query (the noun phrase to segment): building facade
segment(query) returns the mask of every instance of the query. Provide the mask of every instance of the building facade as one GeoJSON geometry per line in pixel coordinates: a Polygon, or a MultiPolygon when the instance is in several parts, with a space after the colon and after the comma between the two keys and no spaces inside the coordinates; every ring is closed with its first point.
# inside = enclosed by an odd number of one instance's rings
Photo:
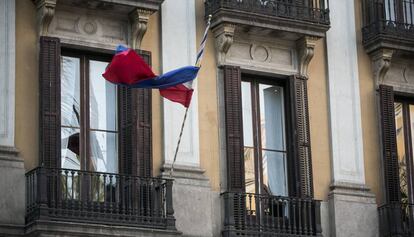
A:
{"type": "Polygon", "coordinates": [[[0,0],[0,190],[0,236],[262,236],[387,237],[414,236],[413,127],[411,117],[414,113],[414,0],[13,0],[0,0]],[[122,44],[134,49],[158,74],[183,66],[193,65],[210,14],[211,24],[201,69],[195,82],[195,88],[174,170],[172,166],[185,108],[161,97],[157,90],[132,89],[107,83],[101,75],[111,60],[117,45],[122,44]]]}

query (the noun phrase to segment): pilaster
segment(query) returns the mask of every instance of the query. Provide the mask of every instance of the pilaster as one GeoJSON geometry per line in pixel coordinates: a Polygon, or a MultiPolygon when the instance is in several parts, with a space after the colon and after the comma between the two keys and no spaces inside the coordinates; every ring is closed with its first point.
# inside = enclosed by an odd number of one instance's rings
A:
{"type": "Polygon", "coordinates": [[[357,30],[355,24],[355,6],[353,0],[344,0],[342,1],[332,1],[330,5],[331,21],[331,28],[327,33],[327,48],[329,87],[329,112],[331,133],[332,165],[332,181],[331,190],[328,198],[330,219],[330,235],[334,237],[357,236],[378,236],[378,227],[377,223],[378,217],[375,199],[366,185],[363,148],[363,141],[359,87],[359,80],[357,56],[357,43],[356,34],[357,30]]]}
{"type": "Polygon", "coordinates": [[[14,147],[15,127],[15,52],[15,0],[0,0],[0,146],[5,146],[14,147]]]}
{"type": "MultiPolygon", "coordinates": [[[[197,43],[196,39],[195,10],[195,1],[180,1],[168,0],[163,3],[161,13],[162,27],[162,72],[164,73],[181,67],[195,64],[197,43]]],[[[182,138],[176,162],[177,165],[184,165],[197,168],[200,166],[199,149],[198,106],[197,79],[193,83],[194,94],[193,95],[184,129],[182,138]]],[[[164,129],[164,160],[166,164],[171,164],[173,160],[182,122],[184,117],[185,109],[182,105],[163,99],[164,129]]]]}

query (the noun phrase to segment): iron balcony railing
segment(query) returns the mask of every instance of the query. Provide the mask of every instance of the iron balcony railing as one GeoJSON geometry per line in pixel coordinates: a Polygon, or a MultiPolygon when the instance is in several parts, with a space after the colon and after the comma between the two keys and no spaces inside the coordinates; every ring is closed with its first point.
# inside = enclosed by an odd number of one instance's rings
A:
{"type": "Polygon", "coordinates": [[[378,208],[379,213],[379,217],[380,237],[410,237],[414,236],[414,204],[402,203],[392,203],[383,205],[378,208]]]}
{"type": "Polygon", "coordinates": [[[26,173],[26,224],[40,219],[57,220],[114,225],[123,225],[162,229],[170,229],[175,230],[175,222],[172,201],[172,180],[157,178],[146,178],[128,175],[53,168],[44,168],[40,167],[26,173]]]}
{"type": "Polygon", "coordinates": [[[263,195],[248,193],[227,192],[222,194],[225,206],[225,221],[224,225],[223,236],[236,236],[240,235],[253,236],[274,236],[279,237],[292,236],[314,236],[321,235],[320,201],[312,199],[263,195]]]}
{"type": "Polygon", "coordinates": [[[364,44],[379,37],[389,37],[398,40],[414,40],[414,0],[364,0],[364,26],[362,30],[364,44]]]}
{"type": "Polygon", "coordinates": [[[206,0],[205,5],[206,15],[213,15],[220,10],[231,10],[240,11],[240,13],[254,13],[260,16],[264,16],[284,18],[313,23],[328,25],[330,25],[328,0],[206,0]]]}

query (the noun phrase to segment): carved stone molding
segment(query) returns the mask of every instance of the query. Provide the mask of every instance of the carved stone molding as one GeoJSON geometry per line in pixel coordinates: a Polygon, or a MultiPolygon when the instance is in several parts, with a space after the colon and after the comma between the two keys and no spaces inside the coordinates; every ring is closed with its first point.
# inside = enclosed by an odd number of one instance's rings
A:
{"type": "Polygon", "coordinates": [[[236,26],[233,24],[222,24],[217,27],[213,29],[213,31],[215,38],[216,42],[215,43],[217,54],[218,59],[217,61],[219,65],[223,65],[225,62],[225,57],[233,42],[234,34],[236,26]]]}
{"type": "Polygon", "coordinates": [[[55,13],[56,4],[57,0],[34,0],[37,9],[37,13],[38,31],[40,36],[44,36],[48,35],[49,27],[50,23],[51,23],[55,13]]]}
{"type": "Polygon", "coordinates": [[[391,60],[395,50],[387,49],[382,48],[384,49],[381,49],[377,50],[370,54],[372,61],[373,67],[373,71],[375,82],[377,86],[383,82],[386,75],[389,69],[391,64],[391,60]]]}
{"type": "Polygon", "coordinates": [[[316,45],[317,40],[320,39],[317,37],[309,36],[305,36],[303,37],[297,41],[298,57],[299,74],[306,77],[308,76],[308,67],[310,62],[314,55],[314,49],[316,45]]]}
{"type": "Polygon", "coordinates": [[[155,12],[150,10],[144,9],[140,9],[138,8],[136,9],[130,13],[131,27],[131,36],[130,43],[132,48],[135,49],[139,49],[141,45],[144,36],[146,32],[149,19],[150,15],[155,12]]]}

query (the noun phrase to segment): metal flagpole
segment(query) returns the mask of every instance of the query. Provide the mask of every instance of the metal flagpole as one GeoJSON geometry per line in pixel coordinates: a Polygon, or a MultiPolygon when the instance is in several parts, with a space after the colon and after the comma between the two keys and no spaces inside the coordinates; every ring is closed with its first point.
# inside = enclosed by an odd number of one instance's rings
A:
{"type": "MultiPolygon", "coordinates": [[[[213,15],[209,15],[208,18],[207,25],[204,33],[203,38],[200,44],[200,48],[198,54],[197,52],[196,66],[199,67],[201,66],[201,61],[204,54],[204,50],[207,38],[209,27],[210,29],[210,24],[212,16],[213,15]]],[[[177,143],[173,161],[171,165],[170,176],[171,179],[172,177],[173,172],[174,168],[174,165],[176,161],[181,141],[184,128],[188,113],[189,109],[189,105],[185,111],[185,112],[180,132],[178,141],[177,143]]],[[[191,80],[190,85],[192,88],[192,82],[191,80]]]]}

